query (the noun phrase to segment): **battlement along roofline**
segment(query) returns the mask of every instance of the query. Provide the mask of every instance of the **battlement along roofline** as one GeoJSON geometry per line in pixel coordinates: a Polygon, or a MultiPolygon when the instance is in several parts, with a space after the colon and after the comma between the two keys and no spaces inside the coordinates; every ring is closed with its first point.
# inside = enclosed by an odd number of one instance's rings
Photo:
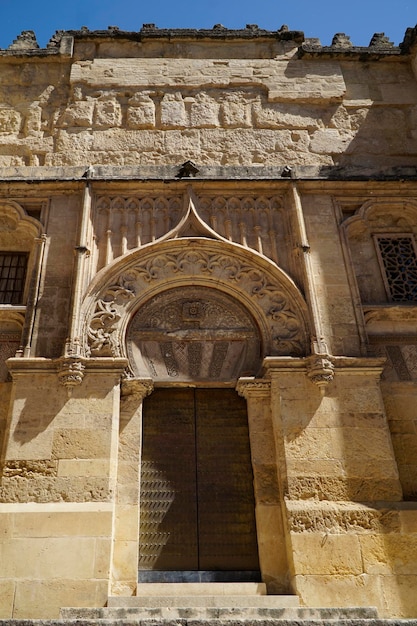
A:
{"type": "Polygon", "coordinates": [[[144,43],[157,40],[169,42],[174,41],[224,42],[239,41],[273,41],[293,43],[298,49],[298,55],[305,58],[340,56],[357,60],[375,60],[409,54],[417,40],[417,26],[406,29],[403,42],[396,47],[384,33],[374,33],[368,46],[356,46],[350,41],[350,37],[344,33],[336,33],[330,46],[323,46],[318,38],[305,38],[304,32],[299,30],[291,30],[284,24],[279,30],[269,30],[261,28],[256,24],[248,24],[243,29],[229,29],[221,24],[217,24],[211,29],[176,28],[172,29],[159,28],[154,24],[144,24],[139,31],[125,31],[116,26],[110,26],[105,30],[94,30],[84,27],[78,30],[58,31],[53,35],[45,48],[39,47],[34,31],[22,31],[7,49],[0,49],[0,57],[49,57],[57,55],[72,56],[74,44],[80,41],[90,41],[123,40],[144,43]]]}

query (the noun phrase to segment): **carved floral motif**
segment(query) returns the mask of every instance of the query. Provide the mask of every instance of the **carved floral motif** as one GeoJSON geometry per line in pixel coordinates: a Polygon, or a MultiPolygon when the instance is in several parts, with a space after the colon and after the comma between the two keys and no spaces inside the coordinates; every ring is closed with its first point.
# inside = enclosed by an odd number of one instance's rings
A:
{"type": "Polygon", "coordinates": [[[240,378],[236,386],[236,390],[238,394],[246,399],[253,395],[266,395],[270,394],[271,386],[271,381],[267,380],[251,378],[240,378]]]}
{"type": "Polygon", "coordinates": [[[107,288],[103,299],[97,300],[95,311],[90,322],[88,330],[88,348],[87,352],[89,356],[112,356],[116,357],[120,356],[120,345],[116,330],[121,316],[115,306],[134,297],[134,292],[124,286],[125,282],[123,276],[119,284],[113,285],[107,288]]]}
{"type": "Polygon", "coordinates": [[[303,325],[291,299],[283,286],[272,283],[269,277],[262,269],[229,254],[203,250],[196,247],[190,250],[160,253],[142,261],[138,261],[121,274],[115,284],[107,288],[102,296],[96,303],[95,310],[88,323],[88,354],[96,356],[120,356],[121,350],[120,320],[126,316],[126,307],[133,308],[129,302],[138,294],[143,295],[148,286],[184,277],[188,280],[213,278],[216,284],[232,284],[256,303],[263,310],[271,345],[266,348],[274,355],[286,355],[299,356],[304,354],[306,341],[303,325]]]}

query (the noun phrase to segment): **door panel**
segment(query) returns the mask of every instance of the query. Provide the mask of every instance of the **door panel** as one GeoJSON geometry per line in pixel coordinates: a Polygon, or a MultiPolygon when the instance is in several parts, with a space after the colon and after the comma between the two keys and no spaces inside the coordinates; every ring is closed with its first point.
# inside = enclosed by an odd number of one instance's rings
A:
{"type": "Polygon", "coordinates": [[[195,393],[196,397],[196,430],[199,557],[199,570],[257,570],[258,562],[254,513],[253,480],[250,459],[249,440],[246,413],[246,402],[232,390],[209,389],[197,389],[195,393]]]}
{"type": "Polygon", "coordinates": [[[232,390],[216,389],[157,389],[144,403],[143,456],[141,489],[140,570],[259,570],[258,562],[251,463],[245,401],[232,390]]]}
{"type": "Polygon", "coordinates": [[[170,390],[155,390],[146,403],[144,415],[140,512],[140,552],[139,569],[178,570],[198,570],[196,476],[195,467],[195,427],[194,404],[190,400],[189,389],[172,389],[170,390]]]}

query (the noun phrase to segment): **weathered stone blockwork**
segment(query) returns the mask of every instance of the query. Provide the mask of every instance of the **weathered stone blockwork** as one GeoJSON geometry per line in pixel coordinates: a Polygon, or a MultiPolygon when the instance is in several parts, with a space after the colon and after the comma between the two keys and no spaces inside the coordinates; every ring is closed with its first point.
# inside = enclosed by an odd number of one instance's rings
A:
{"type": "MultiPolygon", "coordinates": [[[[173,468],[186,466],[192,453],[173,427],[151,434],[174,459],[169,467],[144,456],[148,397],[155,390],[169,407],[172,389],[211,390],[213,399],[236,390],[236,406],[246,406],[248,423],[244,436],[253,475],[252,515],[260,576],[270,595],[292,595],[305,607],[376,607],[381,617],[417,617],[415,590],[417,578],[417,200],[417,30],[409,29],[400,48],[376,35],[368,48],[356,48],[340,34],[328,48],[296,31],[265,32],[252,25],[243,30],[165,31],[148,24],[138,33],[81,30],[56,33],[46,49],[40,49],[32,32],[21,34],[8,50],[0,50],[0,597],[0,618],[58,618],[61,607],[116,607],[146,592],[147,582],[138,579],[138,563],[142,554],[163,554],[177,528],[169,516],[193,484],[209,473],[195,456],[192,475],[178,488],[173,468]],[[19,285],[13,274],[16,258],[26,269],[19,285]],[[138,536],[151,536],[145,551],[138,536]]],[[[236,471],[195,496],[201,516],[205,507],[219,514],[239,507],[229,494],[241,471],[236,451],[236,471]]],[[[213,541],[198,519],[189,532],[207,551],[228,553],[218,534],[213,541]]],[[[191,419],[183,406],[172,405],[172,423],[199,430],[195,396],[191,419]]],[[[220,465],[225,448],[218,434],[200,454],[220,465]]],[[[209,408],[225,434],[231,415],[219,402],[209,408]]],[[[244,546],[250,524],[240,511],[238,541],[244,546]]],[[[238,571],[241,554],[233,554],[218,570],[238,571]]],[[[174,571],[183,569],[184,553],[171,555],[174,571]]],[[[182,504],[182,523],[187,523],[193,509],[182,504]]]]}

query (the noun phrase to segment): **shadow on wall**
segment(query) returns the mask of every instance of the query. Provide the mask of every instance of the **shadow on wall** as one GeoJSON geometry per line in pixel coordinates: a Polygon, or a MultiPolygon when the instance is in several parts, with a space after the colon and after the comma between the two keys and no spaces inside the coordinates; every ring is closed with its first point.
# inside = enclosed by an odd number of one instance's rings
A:
{"type": "MultiPolygon", "coordinates": [[[[345,60],[341,58],[307,58],[290,60],[284,76],[293,83],[294,96],[299,98],[299,108],[300,120],[309,132],[308,150],[311,156],[316,154],[316,163],[322,163],[322,173],[326,174],[326,166],[334,165],[344,169],[344,175],[349,174],[349,170],[356,175],[366,177],[386,168],[405,167],[416,167],[417,163],[417,85],[409,59],[396,57],[395,62],[391,60],[345,60]]],[[[295,105],[289,102],[285,105],[275,104],[271,107],[277,110],[287,108],[289,114],[295,105]]],[[[300,135],[298,142],[300,149],[303,142],[300,135]]],[[[275,93],[279,98],[279,88],[275,93]]],[[[300,151],[300,161],[304,158],[300,151]]],[[[296,140],[293,148],[297,148],[296,140]]]]}

